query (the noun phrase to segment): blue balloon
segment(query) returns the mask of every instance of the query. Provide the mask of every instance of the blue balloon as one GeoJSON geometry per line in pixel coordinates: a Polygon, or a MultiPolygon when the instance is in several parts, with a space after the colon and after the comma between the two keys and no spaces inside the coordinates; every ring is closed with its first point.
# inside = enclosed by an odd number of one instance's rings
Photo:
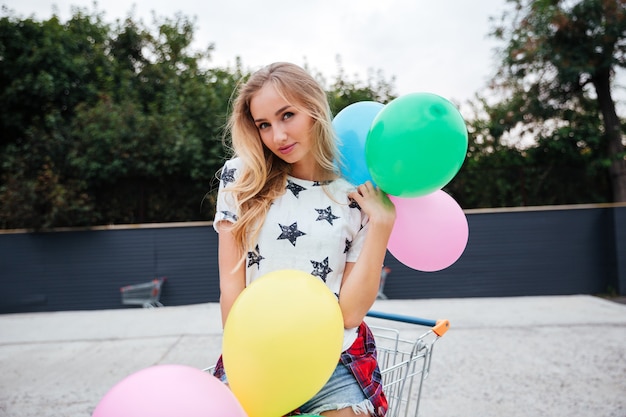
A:
{"type": "Polygon", "coordinates": [[[351,104],[340,111],[333,120],[333,126],[339,140],[338,146],[341,156],[340,167],[340,172],[348,181],[354,185],[359,185],[369,180],[374,183],[369,171],[366,161],[365,148],[365,144],[369,130],[374,119],[384,106],[383,104],[371,101],[362,101],[351,104]]]}

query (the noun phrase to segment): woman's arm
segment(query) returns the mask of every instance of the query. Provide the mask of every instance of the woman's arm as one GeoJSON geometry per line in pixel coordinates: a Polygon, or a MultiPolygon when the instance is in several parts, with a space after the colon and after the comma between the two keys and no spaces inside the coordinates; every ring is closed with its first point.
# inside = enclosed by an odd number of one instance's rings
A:
{"type": "Polygon", "coordinates": [[[236,299],[245,287],[245,266],[244,262],[240,262],[242,255],[235,242],[231,229],[231,223],[222,220],[217,226],[219,231],[218,248],[219,282],[220,280],[220,304],[222,319],[222,325],[224,326],[231,308],[236,299]]]}
{"type": "Polygon", "coordinates": [[[358,203],[362,210],[369,218],[367,234],[360,254],[356,262],[346,264],[339,301],[344,320],[344,327],[349,328],[356,327],[361,323],[367,312],[373,304],[377,296],[380,283],[380,275],[383,264],[388,242],[396,217],[394,205],[382,191],[376,188],[368,181],[348,196],[358,203]]]}

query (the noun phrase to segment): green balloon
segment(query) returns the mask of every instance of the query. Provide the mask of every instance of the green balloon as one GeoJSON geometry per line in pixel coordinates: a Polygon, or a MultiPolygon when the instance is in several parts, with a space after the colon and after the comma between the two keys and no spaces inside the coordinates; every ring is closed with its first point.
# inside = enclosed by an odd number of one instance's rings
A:
{"type": "Polygon", "coordinates": [[[373,180],[382,190],[391,195],[409,198],[429,194],[445,186],[460,170],[466,155],[468,144],[468,136],[465,122],[456,107],[449,101],[435,94],[427,93],[413,93],[396,98],[382,108],[372,123],[365,142],[366,163],[373,180]]]}

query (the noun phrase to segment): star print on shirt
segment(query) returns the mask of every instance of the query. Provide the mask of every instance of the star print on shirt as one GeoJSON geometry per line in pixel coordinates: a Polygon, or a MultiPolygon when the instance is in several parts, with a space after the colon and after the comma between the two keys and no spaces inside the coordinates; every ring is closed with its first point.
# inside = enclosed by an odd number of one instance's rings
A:
{"type": "Polygon", "coordinates": [[[333,224],[333,220],[340,218],[338,217],[333,215],[332,212],[331,206],[329,206],[325,209],[315,209],[318,213],[319,215],[316,221],[327,220],[332,226],[333,224]]]}
{"type": "Polygon", "coordinates": [[[227,210],[224,210],[220,212],[224,215],[224,219],[226,220],[230,220],[234,222],[238,220],[238,218],[236,214],[227,210]]]}
{"type": "Polygon", "coordinates": [[[314,187],[327,185],[331,183],[332,181],[333,180],[329,180],[325,181],[314,181],[313,185],[314,187]]]}
{"type": "Polygon", "coordinates": [[[295,197],[298,198],[300,192],[306,190],[306,188],[299,185],[295,183],[290,180],[287,180],[287,184],[286,189],[292,192],[295,197]]]}
{"type": "Polygon", "coordinates": [[[361,210],[360,206],[359,205],[355,200],[351,199],[350,200],[349,208],[355,208],[361,210]]]}
{"type": "Polygon", "coordinates": [[[247,255],[248,259],[248,262],[247,266],[248,268],[255,264],[257,265],[257,268],[260,268],[260,261],[266,258],[260,255],[259,247],[257,244],[254,251],[249,251],[247,255]]]}
{"type": "Polygon", "coordinates": [[[329,273],[334,272],[329,266],[329,260],[327,256],[322,262],[318,262],[313,260],[311,260],[314,270],[310,273],[313,275],[321,278],[325,283],[329,273]]]}
{"type": "Polygon", "coordinates": [[[344,253],[348,253],[350,250],[352,245],[352,241],[348,239],[345,239],[345,246],[344,253]]]}
{"type": "Polygon", "coordinates": [[[296,239],[302,236],[307,234],[297,229],[297,222],[295,222],[289,226],[286,226],[279,224],[282,232],[281,235],[276,239],[279,240],[284,239],[288,239],[293,246],[296,247],[296,239]]]}
{"type": "Polygon", "coordinates": [[[221,180],[222,182],[224,187],[229,183],[233,182],[235,181],[234,174],[236,170],[236,168],[229,169],[225,166],[221,174],[221,180]]]}

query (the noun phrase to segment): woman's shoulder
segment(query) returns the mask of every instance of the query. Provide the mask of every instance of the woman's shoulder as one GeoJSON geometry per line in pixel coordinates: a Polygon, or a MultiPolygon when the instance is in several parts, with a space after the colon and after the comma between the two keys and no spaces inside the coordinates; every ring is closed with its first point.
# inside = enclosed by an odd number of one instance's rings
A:
{"type": "Polygon", "coordinates": [[[331,182],[331,186],[336,190],[348,193],[354,191],[356,188],[356,186],[352,184],[344,178],[342,177],[338,177],[340,178],[337,178],[331,182]]]}
{"type": "Polygon", "coordinates": [[[233,158],[226,160],[221,169],[219,173],[220,174],[220,178],[224,186],[235,181],[236,178],[241,174],[243,165],[243,160],[238,157],[233,157],[233,158]]]}
{"type": "Polygon", "coordinates": [[[229,168],[230,169],[234,168],[236,169],[240,169],[243,165],[244,164],[243,160],[239,157],[236,156],[229,159],[228,159],[224,162],[223,169],[229,168]]]}

